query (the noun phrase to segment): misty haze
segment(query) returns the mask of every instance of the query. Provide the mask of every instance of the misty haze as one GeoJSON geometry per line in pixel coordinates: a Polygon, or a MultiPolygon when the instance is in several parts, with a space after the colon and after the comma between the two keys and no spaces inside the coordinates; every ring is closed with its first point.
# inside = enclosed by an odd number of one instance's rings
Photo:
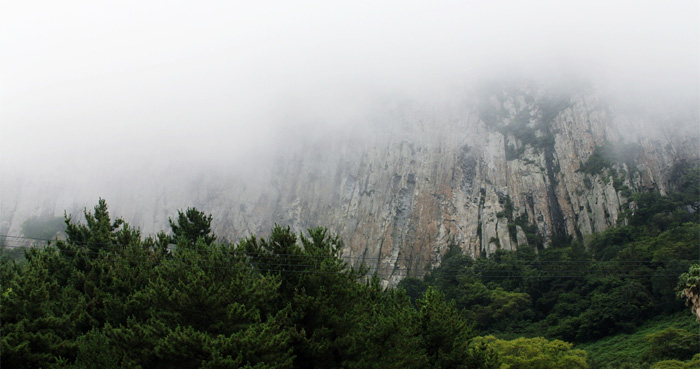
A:
{"type": "Polygon", "coordinates": [[[32,1],[2,6],[0,20],[0,168],[0,240],[2,244],[2,362],[12,367],[385,367],[482,368],[523,367],[532,354],[545,353],[537,368],[697,367],[700,357],[697,323],[700,268],[700,6],[695,1],[558,3],[549,1],[324,3],[296,2],[174,4],[158,1],[107,4],[79,1],[58,4],[32,1]],[[610,343],[625,334],[630,344],[624,347],[610,343]]]}

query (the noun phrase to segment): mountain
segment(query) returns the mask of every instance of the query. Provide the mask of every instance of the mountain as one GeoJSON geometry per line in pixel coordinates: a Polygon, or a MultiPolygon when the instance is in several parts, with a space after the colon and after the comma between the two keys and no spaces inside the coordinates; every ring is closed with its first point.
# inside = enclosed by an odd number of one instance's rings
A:
{"type": "Polygon", "coordinates": [[[122,182],[103,179],[102,192],[89,202],[83,198],[99,190],[81,182],[58,185],[33,181],[3,183],[0,234],[21,234],[21,223],[29,217],[44,214],[62,215],[64,210],[75,215],[103,195],[114,213],[148,233],[168,228],[167,221],[178,209],[193,206],[214,216],[214,231],[223,239],[234,240],[252,234],[265,235],[275,223],[290,226],[295,232],[317,226],[327,226],[345,241],[344,257],[354,264],[365,263],[386,282],[394,284],[407,275],[418,276],[439,263],[451,243],[473,256],[530,243],[543,247],[573,237],[578,239],[625,221],[625,214],[634,211],[633,193],[652,191],[665,193],[674,187],[674,175],[685,167],[697,165],[700,155],[700,134],[697,107],[670,109],[625,102],[587,86],[565,87],[524,82],[487,84],[442,98],[424,100],[387,99],[352,124],[290,133],[287,141],[276,141],[274,160],[264,169],[235,172],[203,167],[196,176],[176,177],[177,168],[159,169],[161,173],[125,186],[122,182]]]}

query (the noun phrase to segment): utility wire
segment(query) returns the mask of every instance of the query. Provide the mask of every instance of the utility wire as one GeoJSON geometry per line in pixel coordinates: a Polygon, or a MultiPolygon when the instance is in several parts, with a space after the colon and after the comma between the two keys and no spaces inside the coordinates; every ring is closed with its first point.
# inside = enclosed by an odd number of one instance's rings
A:
{"type": "MultiPolygon", "coordinates": [[[[510,260],[510,263],[517,263],[523,265],[554,264],[587,264],[595,262],[600,263],[634,264],[645,263],[659,263],[664,261],[638,260],[609,260],[603,261],[592,259],[550,260],[538,260],[510,260]]],[[[257,253],[244,251],[236,249],[237,245],[231,244],[219,244],[224,246],[219,250],[226,251],[230,251],[235,255],[262,256],[279,257],[305,259],[325,259],[328,255],[311,255],[303,253],[269,253],[263,252],[257,253]]],[[[30,240],[47,242],[60,241],[70,244],[82,246],[102,246],[119,247],[123,250],[127,250],[131,248],[138,249],[143,249],[143,244],[138,245],[126,244],[104,243],[96,243],[87,241],[81,242],[61,240],[56,240],[7,235],[0,234],[0,237],[10,238],[19,242],[22,240],[30,240]]],[[[341,255],[340,258],[344,260],[373,261],[381,263],[383,261],[394,263],[414,263],[421,260],[418,258],[401,258],[393,259],[386,257],[354,257],[341,255]]],[[[106,253],[111,251],[105,250],[81,250],[81,253],[93,255],[98,255],[106,253]]],[[[696,262],[699,260],[673,260],[680,262],[696,262]]],[[[23,247],[20,243],[13,246],[16,247],[23,247]]],[[[199,251],[200,255],[206,255],[207,253],[199,251]]],[[[472,259],[472,263],[477,262],[478,259],[472,259]]],[[[422,260],[428,262],[433,260],[422,260]]],[[[219,253],[213,253],[214,256],[219,253]]]]}
{"type": "MultiPolygon", "coordinates": [[[[319,269],[320,265],[316,264],[282,263],[268,263],[255,260],[234,260],[230,261],[194,258],[182,258],[175,256],[161,260],[143,259],[139,262],[146,262],[156,266],[160,265],[166,267],[173,264],[178,267],[196,267],[206,270],[255,270],[262,273],[305,274],[318,274],[323,275],[348,273],[348,268],[341,271],[324,271],[319,269]]],[[[466,277],[472,276],[484,279],[529,279],[533,280],[562,279],[570,278],[577,279],[593,276],[600,277],[643,278],[653,277],[658,278],[669,277],[676,278],[686,270],[687,266],[683,268],[667,269],[662,272],[653,272],[643,273],[637,270],[635,274],[632,269],[611,271],[599,270],[594,271],[588,270],[582,273],[563,273],[551,274],[546,270],[541,269],[536,271],[544,274],[530,275],[526,272],[500,273],[474,271],[470,272],[462,268],[449,270],[441,269],[440,273],[446,275],[455,275],[462,274],[466,277]]],[[[375,269],[369,267],[370,274],[387,277],[406,277],[412,271],[408,268],[395,267],[381,268],[375,269]]],[[[99,260],[105,262],[131,264],[132,260],[120,258],[115,255],[104,254],[99,260]]],[[[75,255],[57,254],[51,255],[66,259],[90,261],[95,259],[83,256],[79,252],[75,255]]],[[[551,272],[562,272],[562,270],[556,270],[551,272]]],[[[362,270],[355,267],[355,271],[362,270]]]]}

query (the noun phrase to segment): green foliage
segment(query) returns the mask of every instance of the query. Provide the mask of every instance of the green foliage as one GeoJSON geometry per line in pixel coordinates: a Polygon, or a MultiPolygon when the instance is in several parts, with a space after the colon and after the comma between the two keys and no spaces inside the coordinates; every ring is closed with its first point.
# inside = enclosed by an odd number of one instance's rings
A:
{"type": "Polygon", "coordinates": [[[75,362],[71,367],[77,369],[86,369],[95,368],[114,369],[121,368],[121,357],[119,352],[113,348],[114,342],[99,329],[93,329],[84,335],[79,337],[76,341],[78,348],[75,362]],[[101,354],[95,355],[96,351],[101,354]]]}
{"type": "Polygon", "coordinates": [[[503,332],[512,328],[513,322],[518,322],[522,324],[531,320],[534,316],[532,309],[531,297],[527,293],[508,291],[499,287],[489,291],[484,305],[474,304],[471,310],[479,323],[479,326],[488,327],[494,330],[503,332]]]}
{"type": "Polygon", "coordinates": [[[636,166],[633,161],[639,150],[638,146],[633,144],[613,143],[605,141],[602,146],[597,146],[587,160],[577,171],[593,175],[601,174],[604,170],[613,168],[615,164],[625,164],[630,170],[636,170],[636,166]]]}
{"type": "Polygon", "coordinates": [[[535,224],[531,224],[528,220],[527,213],[524,213],[514,219],[514,225],[521,227],[521,228],[525,234],[528,244],[540,249],[544,248],[544,241],[542,237],[538,234],[537,226],[535,224]]]}
{"type": "Polygon", "coordinates": [[[522,158],[528,147],[537,152],[541,150],[550,150],[554,145],[554,136],[550,130],[553,120],[563,111],[571,106],[570,94],[557,94],[536,99],[528,93],[524,93],[513,86],[490,86],[482,90],[488,97],[479,109],[479,116],[483,122],[499,131],[505,136],[510,136],[518,140],[510,144],[505,141],[504,148],[507,161],[513,160],[522,158]],[[504,108],[504,94],[507,90],[507,96],[516,96],[521,97],[525,104],[515,104],[513,113],[504,108]]]}
{"type": "Polygon", "coordinates": [[[414,305],[402,290],[384,289],[376,278],[365,281],[366,268],[352,268],[339,258],[344,244],[323,228],[309,229],[308,234],[295,235],[288,227],[275,227],[268,239],[250,237],[236,245],[216,244],[206,237],[210,218],[198,212],[176,224],[181,247],[169,253],[167,247],[170,238],[163,233],[144,239],[122,219],[111,220],[104,199],[90,212],[85,211],[86,224],[76,224],[66,216],[66,240],[41,249],[31,248],[23,264],[0,258],[2,335],[0,342],[3,364],[9,367],[57,367],[240,368],[493,368],[493,354],[483,346],[471,346],[471,323],[437,291],[430,291],[414,305]]]}
{"type": "Polygon", "coordinates": [[[617,280],[611,280],[603,282],[589,297],[590,305],[579,317],[579,323],[575,325],[577,329],[575,340],[582,341],[599,338],[622,331],[629,331],[649,315],[653,306],[651,294],[639,282],[632,280],[621,281],[617,280]]]}
{"type": "Polygon", "coordinates": [[[28,249],[24,247],[16,247],[12,248],[4,247],[0,247],[0,259],[6,259],[12,261],[16,261],[21,262],[25,260],[25,251],[28,249]]]}
{"type": "MultiPolygon", "coordinates": [[[[618,342],[606,351],[591,350],[592,366],[597,367],[613,362],[620,363],[616,367],[647,367],[658,358],[649,342],[669,325],[637,330],[639,326],[654,317],[676,317],[682,306],[674,297],[675,277],[687,269],[692,260],[697,260],[697,236],[700,232],[700,225],[693,221],[693,209],[686,197],[671,192],[668,196],[640,195],[636,211],[629,219],[631,224],[610,229],[587,239],[587,248],[582,243],[565,240],[543,250],[536,226],[529,224],[526,214],[514,218],[514,207],[506,196],[503,201],[503,211],[497,215],[524,229],[530,245],[521,247],[515,252],[500,250],[490,256],[475,259],[462,255],[457,244],[446,254],[440,267],[429,272],[424,280],[408,279],[400,284],[415,300],[422,291],[434,297],[431,287],[444,292],[446,301],[452,301],[457,310],[483,332],[496,333],[500,337],[537,336],[583,343],[618,342]],[[616,342],[616,337],[634,337],[630,343],[622,339],[616,342]],[[613,354],[617,349],[621,352],[619,359],[613,354]]],[[[679,334],[674,340],[663,333],[670,348],[662,350],[674,359],[688,360],[688,352],[681,353],[672,347],[686,347],[687,337],[679,334]]],[[[471,339],[470,345],[485,344],[471,339]]],[[[567,364],[559,367],[567,367],[578,364],[567,364]]],[[[689,362],[677,361],[683,366],[689,362]]],[[[537,367],[550,364],[537,363],[537,367]]]]}
{"type": "Polygon", "coordinates": [[[625,183],[625,178],[631,176],[625,167],[631,171],[636,171],[635,157],[640,148],[636,145],[624,144],[618,143],[614,145],[606,141],[603,145],[596,147],[585,163],[582,163],[577,171],[588,174],[584,179],[584,186],[590,190],[593,186],[590,176],[600,175],[603,182],[606,185],[610,184],[611,179],[614,188],[624,197],[629,198],[633,196],[633,192],[625,183]]]}
{"type": "Polygon", "coordinates": [[[211,226],[212,216],[193,208],[189,208],[184,212],[178,209],[178,216],[176,220],[169,219],[169,223],[172,231],[171,241],[185,247],[194,247],[197,243],[198,239],[202,238],[205,244],[210,244],[216,240],[216,236],[212,234],[211,226]]]}
{"type": "Polygon", "coordinates": [[[23,222],[21,227],[22,233],[25,237],[38,240],[48,240],[52,239],[65,231],[65,225],[62,217],[38,216],[29,218],[23,222]]]}
{"type": "Polygon", "coordinates": [[[426,291],[428,286],[422,279],[414,277],[407,277],[400,281],[397,287],[404,290],[407,296],[413,301],[419,299],[426,291]]]}
{"type": "Polygon", "coordinates": [[[690,266],[687,272],[682,274],[679,278],[679,281],[676,290],[679,298],[684,298],[687,305],[691,306],[691,309],[697,318],[698,322],[700,322],[700,264],[695,264],[690,266]]]}
{"type": "Polygon", "coordinates": [[[601,173],[604,169],[611,168],[614,162],[615,155],[613,147],[611,144],[606,142],[604,145],[596,147],[585,163],[577,170],[580,172],[595,175],[601,173]]]}
{"type": "Polygon", "coordinates": [[[619,333],[599,340],[581,344],[576,347],[589,352],[589,362],[592,368],[648,368],[654,359],[648,356],[648,352],[654,349],[646,337],[670,328],[688,332],[697,332],[697,325],[693,318],[684,313],[658,316],[647,321],[635,330],[627,333],[619,333]]]}
{"type": "Polygon", "coordinates": [[[512,223],[508,223],[508,230],[511,241],[516,242],[517,242],[517,228],[516,224],[512,223]]]}
{"type": "Polygon", "coordinates": [[[700,354],[696,354],[691,360],[684,362],[677,360],[668,360],[662,361],[655,363],[650,367],[653,369],[695,369],[700,367],[700,354]]]}
{"type": "Polygon", "coordinates": [[[588,246],[596,259],[604,261],[613,259],[622,249],[624,245],[631,242],[635,239],[636,235],[632,227],[613,227],[604,232],[591,235],[588,241],[588,246]]]}
{"type": "Polygon", "coordinates": [[[675,359],[686,360],[690,359],[698,352],[700,341],[700,334],[682,329],[671,327],[666,328],[666,329],[649,334],[644,338],[649,345],[644,358],[651,362],[669,359],[675,359]]]}
{"type": "Polygon", "coordinates": [[[573,349],[573,345],[559,340],[555,340],[549,341],[542,337],[530,338],[520,338],[509,341],[497,339],[493,336],[488,336],[484,337],[476,337],[475,342],[483,342],[498,354],[501,369],[515,368],[524,369],[531,369],[588,368],[587,359],[587,353],[582,350],[573,349]]]}
{"type": "MultiPolygon", "coordinates": [[[[536,237],[536,228],[528,223],[524,214],[512,220],[512,224],[519,226],[526,232],[530,245],[521,247],[515,252],[499,250],[491,255],[473,260],[467,256],[447,254],[442,266],[431,271],[426,277],[423,285],[413,282],[414,286],[425,288],[425,284],[439,289],[472,319],[482,332],[495,333],[501,337],[538,336],[581,343],[594,341],[625,332],[632,332],[651,317],[680,312],[683,306],[675,297],[676,276],[684,272],[697,257],[697,238],[700,233],[700,224],[691,221],[694,209],[676,198],[685,198],[672,191],[668,196],[640,194],[636,213],[630,216],[628,225],[612,228],[588,238],[586,247],[578,242],[563,240],[544,250],[532,244],[536,237]]],[[[503,198],[504,209],[499,215],[510,220],[514,211],[509,199],[503,198]]]]}
{"type": "Polygon", "coordinates": [[[322,227],[297,235],[287,227],[276,226],[268,238],[249,237],[235,244],[216,244],[210,226],[212,218],[192,208],[178,214],[177,221],[171,221],[173,236],[144,237],[120,217],[113,221],[102,198],[81,224],[65,216],[66,240],[44,248],[30,248],[22,264],[0,256],[1,351],[3,364],[9,367],[173,367],[196,368],[233,367],[262,368],[427,368],[568,367],[586,367],[585,356],[560,339],[580,343],[590,354],[590,366],[643,367],[684,367],[699,360],[690,358],[696,327],[676,323],[692,320],[675,297],[676,276],[683,274],[677,291],[695,291],[700,279],[697,264],[697,236],[700,232],[692,183],[679,179],[670,195],[635,194],[636,211],[629,216],[629,224],[590,237],[585,245],[565,240],[544,250],[535,226],[528,223],[526,215],[514,217],[515,209],[508,196],[503,199],[503,217],[508,219],[510,232],[523,228],[529,242],[513,252],[502,250],[475,260],[461,253],[460,247],[453,242],[440,267],[430,271],[424,280],[405,279],[398,289],[383,289],[377,277],[367,278],[365,267],[353,268],[342,259],[343,243],[322,227]],[[476,329],[502,338],[474,339],[476,329]],[[543,338],[502,340],[522,335],[543,338]],[[179,247],[170,253],[167,246],[175,240],[179,247]],[[645,321],[656,318],[659,324],[646,327],[645,321]],[[617,357],[605,352],[617,350],[617,357]]]}
{"type": "Polygon", "coordinates": [[[693,162],[682,161],[674,165],[671,171],[671,184],[674,190],[670,195],[676,202],[683,204],[694,210],[695,217],[694,220],[697,221],[700,216],[700,164],[693,162]]]}
{"type": "Polygon", "coordinates": [[[73,223],[71,216],[65,215],[67,241],[57,241],[58,247],[64,255],[71,257],[95,259],[102,253],[110,253],[126,249],[141,243],[140,231],[131,227],[120,218],[112,221],[109,215],[108,208],[105,199],[99,199],[98,204],[94,208],[94,213],[84,210],[86,224],[73,223]]]}
{"type": "Polygon", "coordinates": [[[455,303],[446,301],[444,294],[431,287],[426,292],[423,298],[418,301],[420,329],[428,359],[431,368],[469,368],[470,358],[469,343],[474,334],[469,323],[459,312],[456,308],[455,303]]]}
{"type": "Polygon", "coordinates": [[[656,192],[648,192],[646,193],[639,193],[632,196],[631,200],[635,202],[636,207],[631,218],[629,224],[637,226],[645,225],[650,232],[657,232],[662,231],[680,222],[692,220],[683,209],[684,203],[676,202],[673,196],[663,196],[656,192]]]}

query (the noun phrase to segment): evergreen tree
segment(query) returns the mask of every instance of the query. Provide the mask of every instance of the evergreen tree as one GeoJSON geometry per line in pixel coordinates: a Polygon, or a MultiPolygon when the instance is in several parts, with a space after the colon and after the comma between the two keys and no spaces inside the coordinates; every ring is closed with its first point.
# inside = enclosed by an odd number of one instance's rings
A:
{"type": "Polygon", "coordinates": [[[214,242],[216,238],[211,229],[212,215],[207,215],[203,212],[199,211],[195,208],[189,208],[184,212],[178,209],[178,218],[174,221],[170,217],[169,222],[172,231],[171,242],[186,245],[193,248],[196,245],[199,238],[203,239],[205,244],[210,244],[214,242]]]}

